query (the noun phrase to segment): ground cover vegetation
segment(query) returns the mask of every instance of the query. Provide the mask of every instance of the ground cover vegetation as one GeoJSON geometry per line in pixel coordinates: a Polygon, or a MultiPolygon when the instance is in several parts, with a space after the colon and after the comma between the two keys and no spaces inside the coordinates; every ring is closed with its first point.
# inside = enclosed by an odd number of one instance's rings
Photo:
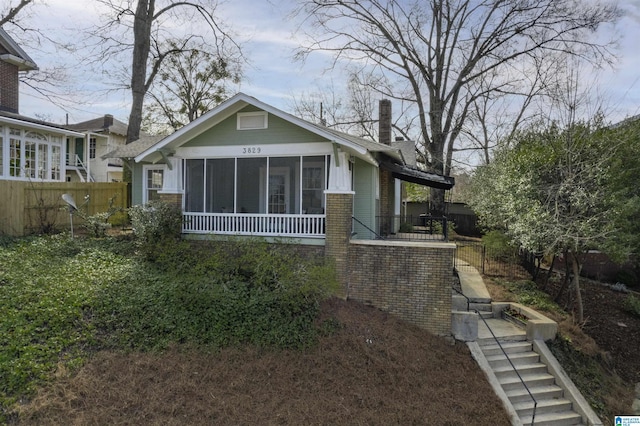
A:
{"type": "Polygon", "coordinates": [[[83,363],[91,353],[103,349],[124,350],[160,350],[172,344],[190,344],[215,348],[251,344],[256,347],[301,348],[314,344],[320,331],[316,322],[320,302],[332,293],[335,282],[332,266],[303,259],[283,249],[276,250],[257,242],[196,247],[170,238],[157,242],[163,246],[163,255],[151,263],[139,245],[129,239],[70,239],[68,234],[4,241],[0,249],[0,419],[7,422],[12,406],[23,398],[32,396],[37,387],[46,382],[61,365],[70,370],[83,363]]]}

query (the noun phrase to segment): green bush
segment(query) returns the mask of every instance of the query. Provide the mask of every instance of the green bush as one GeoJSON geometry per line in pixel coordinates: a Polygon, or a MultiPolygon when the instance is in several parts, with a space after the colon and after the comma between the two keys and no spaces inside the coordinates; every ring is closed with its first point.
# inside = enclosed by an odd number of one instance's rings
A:
{"type": "Polygon", "coordinates": [[[640,317],[640,297],[630,294],[623,303],[623,309],[636,317],[640,317]]]}
{"type": "Polygon", "coordinates": [[[145,205],[138,205],[134,206],[129,209],[129,215],[131,222],[134,235],[142,251],[149,260],[154,260],[162,253],[162,249],[172,242],[176,241],[180,238],[182,222],[182,214],[180,208],[172,204],[159,201],[153,201],[145,205]]]}
{"type": "Polygon", "coordinates": [[[298,348],[312,344],[317,334],[314,322],[318,314],[319,302],[335,291],[337,284],[333,267],[327,264],[311,262],[281,247],[268,245],[262,242],[251,241],[192,246],[187,243],[180,244],[178,249],[172,249],[166,261],[156,260],[153,272],[148,270],[126,282],[119,282],[100,290],[95,313],[96,323],[106,337],[105,346],[146,349],[161,348],[172,342],[183,342],[219,346],[249,343],[260,346],[298,348]]]}
{"type": "Polygon", "coordinates": [[[399,228],[399,232],[404,233],[409,233],[413,232],[414,228],[412,224],[408,222],[402,222],[399,228]]]}
{"type": "Polygon", "coordinates": [[[515,249],[509,237],[500,231],[492,230],[483,235],[482,240],[489,256],[500,259],[506,259],[515,255],[515,249]]]}

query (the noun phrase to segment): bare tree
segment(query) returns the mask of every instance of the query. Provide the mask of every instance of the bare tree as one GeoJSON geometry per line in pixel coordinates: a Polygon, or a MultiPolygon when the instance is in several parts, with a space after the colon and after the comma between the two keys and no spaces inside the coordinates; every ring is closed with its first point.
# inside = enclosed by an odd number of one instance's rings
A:
{"type": "Polygon", "coordinates": [[[207,46],[194,46],[191,50],[182,52],[169,58],[149,91],[151,102],[147,108],[144,120],[147,128],[154,127],[158,130],[176,130],[193,121],[226,99],[228,91],[228,84],[240,82],[241,74],[241,65],[239,59],[231,52],[222,56],[215,56],[205,50],[207,46]]]}
{"type": "Polygon", "coordinates": [[[99,38],[93,47],[96,52],[95,61],[99,63],[106,63],[123,54],[128,55],[131,66],[120,70],[129,75],[132,100],[128,126],[127,142],[138,140],[142,121],[142,110],[146,95],[167,59],[191,50],[195,40],[200,39],[200,44],[206,42],[214,54],[224,48],[225,44],[231,43],[236,49],[240,50],[215,16],[217,3],[205,0],[189,0],[185,1],[171,0],[99,0],[102,4],[107,6],[110,12],[102,26],[93,32],[99,38]],[[207,32],[196,32],[198,26],[204,28],[207,32]]]}
{"type": "Polygon", "coordinates": [[[16,2],[10,1],[3,6],[0,10],[0,27],[8,23],[16,23],[15,20],[20,11],[33,2],[33,0],[20,0],[16,2]]]}
{"type": "MultiPolygon", "coordinates": [[[[413,103],[417,124],[420,130],[420,144],[425,166],[433,172],[449,175],[453,151],[475,102],[497,88],[489,86],[484,90],[478,90],[478,80],[492,74],[508,77],[508,66],[533,60],[544,62],[549,52],[576,55],[598,64],[612,60],[609,45],[591,41],[588,37],[600,24],[615,21],[620,13],[615,5],[593,1],[587,3],[576,0],[435,0],[419,2],[406,2],[398,0],[306,0],[299,12],[305,13],[319,31],[311,35],[311,41],[299,51],[299,57],[304,58],[313,51],[321,50],[335,53],[336,61],[346,60],[366,74],[375,73],[386,82],[376,89],[384,96],[413,103]]],[[[443,210],[444,193],[433,191],[432,204],[438,212],[443,210]]]]}

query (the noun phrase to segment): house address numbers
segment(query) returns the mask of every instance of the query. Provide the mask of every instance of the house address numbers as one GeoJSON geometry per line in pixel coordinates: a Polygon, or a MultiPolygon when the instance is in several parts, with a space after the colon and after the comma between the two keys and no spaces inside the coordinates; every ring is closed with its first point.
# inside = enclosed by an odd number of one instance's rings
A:
{"type": "Polygon", "coordinates": [[[261,148],[259,147],[252,146],[242,147],[242,153],[245,154],[257,154],[261,153],[261,148]]]}

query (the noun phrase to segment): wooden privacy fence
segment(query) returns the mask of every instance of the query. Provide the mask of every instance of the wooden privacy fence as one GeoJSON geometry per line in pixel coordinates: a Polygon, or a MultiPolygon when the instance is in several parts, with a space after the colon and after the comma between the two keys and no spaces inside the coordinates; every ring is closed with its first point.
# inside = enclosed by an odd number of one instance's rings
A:
{"type": "MultiPolygon", "coordinates": [[[[89,215],[108,211],[110,207],[110,199],[114,199],[113,207],[126,207],[127,193],[127,183],[48,182],[10,181],[0,181],[0,235],[15,236],[22,236],[34,233],[48,232],[69,229],[69,211],[66,204],[62,199],[62,194],[67,193],[72,195],[78,207],[83,205],[88,195],[88,202],[81,209],[89,215]]],[[[82,223],[82,218],[77,214],[73,217],[74,225],[82,223]]]]}

